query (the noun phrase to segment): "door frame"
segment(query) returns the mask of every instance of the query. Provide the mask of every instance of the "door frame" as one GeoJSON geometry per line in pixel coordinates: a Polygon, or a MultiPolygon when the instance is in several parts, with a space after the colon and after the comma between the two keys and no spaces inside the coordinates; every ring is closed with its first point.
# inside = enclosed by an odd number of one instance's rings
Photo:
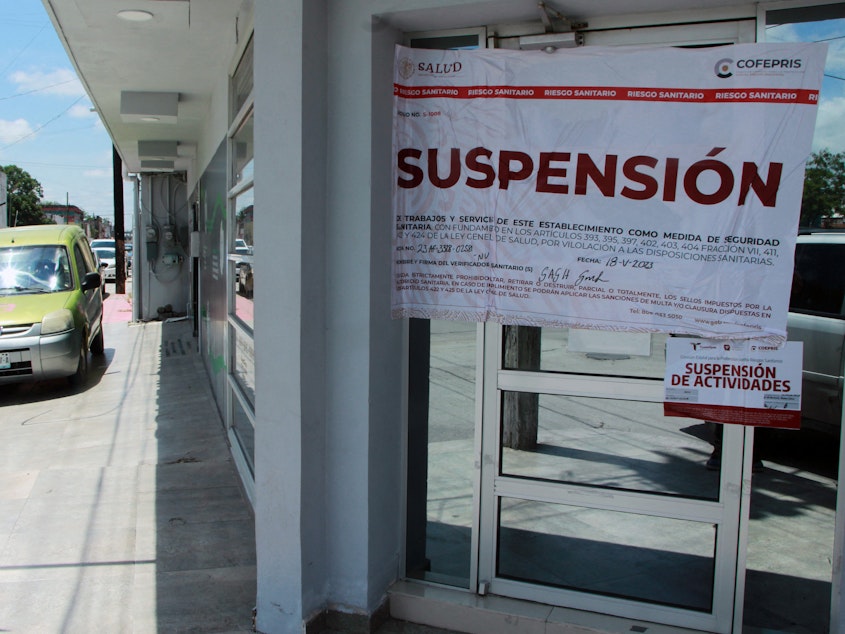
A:
{"type": "Polygon", "coordinates": [[[742,540],[747,533],[750,481],[742,473],[751,473],[752,430],[726,425],[724,430],[722,466],[718,500],[701,500],[641,492],[611,490],[577,484],[536,481],[501,475],[500,424],[502,391],[511,391],[652,402],[663,402],[663,382],[655,379],[632,379],[613,376],[589,376],[558,373],[502,369],[502,325],[488,322],[485,326],[483,341],[484,350],[481,479],[481,495],[479,509],[479,589],[499,595],[707,631],[730,632],[735,618],[741,618],[742,601],[738,599],[737,589],[744,586],[744,560],[746,549],[742,540]],[[500,498],[513,498],[713,524],[717,526],[714,559],[713,609],[709,613],[510,580],[496,576],[497,531],[499,502],[500,498]]]}

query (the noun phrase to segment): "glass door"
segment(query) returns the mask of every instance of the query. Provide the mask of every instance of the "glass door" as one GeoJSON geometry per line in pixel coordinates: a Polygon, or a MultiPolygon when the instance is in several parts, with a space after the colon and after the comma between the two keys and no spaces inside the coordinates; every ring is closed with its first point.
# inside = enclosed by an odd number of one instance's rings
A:
{"type": "MultiPolygon", "coordinates": [[[[752,431],[663,415],[663,384],[666,335],[487,325],[484,336],[483,409],[479,591],[695,629],[728,633],[742,615],[735,599],[743,584],[744,524],[739,521],[749,506],[742,469],[750,475],[752,431]]],[[[754,41],[754,20],[584,32],[584,45],[643,45],[706,46],[754,41]]]]}
{"type": "MultiPolygon", "coordinates": [[[[663,382],[667,335],[550,329],[484,324],[478,330],[431,323],[417,336],[412,323],[411,346],[420,359],[411,361],[409,404],[409,447],[408,576],[497,595],[712,632],[728,632],[742,620],[745,545],[752,465],[753,430],[663,416],[663,382]]],[[[755,20],[585,32],[585,45],[647,44],[704,46],[754,41],[755,20]]],[[[516,40],[499,37],[496,44],[508,48],[516,40]]]]}
{"type": "Polygon", "coordinates": [[[666,335],[545,329],[487,324],[485,331],[485,349],[480,589],[492,593],[696,629],[729,633],[733,622],[742,494],[744,429],[737,427],[718,429],[700,421],[663,416],[662,401],[666,335]],[[718,445],[720,461],[710,460],[718,445]]]}

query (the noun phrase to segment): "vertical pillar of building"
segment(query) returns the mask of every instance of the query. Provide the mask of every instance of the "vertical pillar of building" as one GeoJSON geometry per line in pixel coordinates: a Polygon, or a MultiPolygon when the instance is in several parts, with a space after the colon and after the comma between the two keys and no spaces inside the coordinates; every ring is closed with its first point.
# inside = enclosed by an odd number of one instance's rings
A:
{"type": "MultiPolygon", "coordinates": [[[[392,3],[364,1],[326,2],[328,40],[327,85],[327,222],[326,245],[327,299],[327,549],[330,574],[329,608],[335,615],[350,614],[359,628],[363,619],[377,620],[389,586],[401,573],[403,549],[403,420],[402,321],[390,317],[392,217],[391,212],[393,91],[392,78],[394,46],[400,35],[377,16],[392,3]]],[[[352,625],[338,629],[354,631],[352,625]]]]}
{"type": "Polygon", "coordinates": [[[257,631],[278,634],[303,631],[304,624],[325,610],[328,585],[325,540],[326,509],[325,398],[324,238],[325,212],[325,70],[324,3],[301,0],[258,0],[255,4],[254,126],[255,148],[255,266],[258,273],[255,289],[255,340],[256,402],[255,497],[257,564],[257,631]]]}
{"type": "Polygon", "coordinates": [[[264,632],[300,632],[304,623],[323,617],[340,629],[359,629],[384,605],[387,589],[402,571],[402,322],[390,319],[391,68],[396,32],[378,26],[372,2],[331,3],[320,0],[256,0],[255,25],[255,268],[268,272],[257,279],[255,291],[256,391],[256,538],[258,561],[258,630],[264,632]]]}

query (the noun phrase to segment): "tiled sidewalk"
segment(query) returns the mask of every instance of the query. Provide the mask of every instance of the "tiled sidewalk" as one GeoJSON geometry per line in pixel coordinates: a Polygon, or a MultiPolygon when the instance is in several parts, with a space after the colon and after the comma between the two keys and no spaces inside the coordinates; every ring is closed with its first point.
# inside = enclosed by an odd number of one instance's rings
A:
{"type": "MultiPolygon", "coordinates": [[[[243,495],[188,320],[170,323],[105,323],[106,355],[92,358],[90,381],[80,392],[60,381],[26,384],[0,392],[0,631],[27,634],[110,632],[132,634],[160,634],[182,632],[251,632],[256,586],[253,516],[243,495]]],[[[126,297],[113,294],[105,300],[111,316],[129,322],[126,297]]]]}
{"type": "Polygon", "coordinates": [[[130,294],[119,294],[111,292],[105,298],[103,319],[104,323],[113,323],[128,322],[132,320],[132,306],[130,294]]]}

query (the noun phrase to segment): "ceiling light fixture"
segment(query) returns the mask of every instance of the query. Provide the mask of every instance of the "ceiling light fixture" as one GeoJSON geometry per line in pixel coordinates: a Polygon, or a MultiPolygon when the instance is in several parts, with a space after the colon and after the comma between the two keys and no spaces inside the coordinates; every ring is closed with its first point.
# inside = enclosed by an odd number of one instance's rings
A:
{"type": "Polygon", "coordinates": [[[125,123],[152,123],[177,124],[179,94],[175,92],[125,91],[121,92],[120,112],[121,118],[125,123]]]}
{"type": "Polygon", "coordinates": [[[150,20],[155,16],[151,12],[143,10],[122,10],[117,13],[118,17],[124,20],[132,22],[145,22],[150,20]]]}
{"type": "Polygon", "coordinates": [[[167,159],[179,156],[178,147],[178,141],[172,140],[139,140],[137,143],[139,157],[161,159],[167,159]]]}

